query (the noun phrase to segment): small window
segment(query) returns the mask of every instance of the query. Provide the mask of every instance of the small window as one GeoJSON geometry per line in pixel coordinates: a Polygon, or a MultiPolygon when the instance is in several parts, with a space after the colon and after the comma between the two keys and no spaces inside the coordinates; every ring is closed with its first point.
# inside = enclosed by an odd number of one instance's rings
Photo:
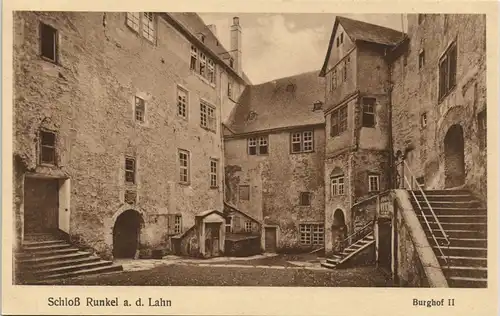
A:
{"type": "Polygon", "coordinates": [[[188,115],[188,95],[187,91],[179,87],[178,86],[177,93],[177,114],[181,117],[185,119],[187,119],[188,115]]]}
{"type": "Polygon", "coordinates": [[[218,187],[218,161],[214,159],[210,159],[210,186],[211,188],[215,188],[218,187]]]}
{"type": "Polygon", "coordinates": [[[213,60],[209,59],[208,60],[208,65],[207,78],[211,84],[215,83],[215,64],[213,60]]]}
{"type": "Polygon", "coordinates": [[[268,153],[268,137],[266,136],[262,136],[257,138],[253,137],[248,139],[248,154],[251,155],[267,155],[268,153]]]}
{"type": "Polygon", "coordinates": [[[175,234],[179,234],[182,233],[182,215],[175,215],[174,228],[174,232],[175,234]]]}
{"type": "Polygon", "coordinates": [[[250,198],[250,189],[249,185],[240,185],[239,188],[239,200],[249,200],[250,198]]]}
{"type": "Polygon", "coordinates": [[[341,33],[340,36],[340,44],[343,44],[343,33],[341,33]]]}
{"type": "Polygon", "coordinates": [[[227,94],[229,98],[232,98],[233,96],[233,84],[230,80],[228,83],[227,90],[227,94]]]}
{"type": "Polygon", "coordinates": [[[189,179],[190,175],[189,171],[190,165],[190,155],[188,151],[183,150],[179,150],[178,154],[179,158],[179,165],[180,171],[179,176],[179,181],[184,184],[189,183],[189,179]]]}
{"type": "Polygon", "coordinates": [[[439,98],[440,102],[455,86],[456,82],[457,52],[457,46],[454,42],[447,50],[440,60],[439,65],[439,98]]]}
{"type": "Polygon", "coordinates": [[[215,108],[212,106],[204,102],[200,102],[200,126],[213,132],[217,131],[216,130],[216,125],[215,108]]]}
{"type": "Polygon", "coordinates": [[[418,17],[418,24],[420,24],[424,22],[425,20],[425,14],[419,14],[417,15],[418,17]]]}
{"type": "Polygon", "coordinates": [[[313,132],[311,131],[305,131],[303,132],[296,132],[291,134],[291,147],[292,153],[311,152],[313,151],[313,132]]]}
{"type": "Polygon", "coordinates": [[[144,99],[141,98],[136,96],[135,99],[135,120],[139,122],[144,122],[145,120],[145,103],[144,99]]]}
{"type": "Polygon", "coordinates": [[[311,204],[311,193],[309,192],[300,192],[299,201],[299,205],[304,206],[310,206],[311,204]]]}
{"type": "Polygon", "coordinates": [[[345,105],[332,112],[331,117],[331,127],[330,134],[332,138],[341,134],[347,130],[347,105],[345,105]]]}
{"type": "Polygon", "coordinates": [[[421,114],[421,128],[425,128],[427,125],[427,113],[425,112],[421,114]]]}
{"type": "Polygon", "coordinates": [[[478,128],[479,146],[481,150],[483,150],[487,148],[487,122],[486,109],[485,109],[478,113],[477,118],[478,124],[478,128]]]}
{"type": "Polygon", "coordinates": [[[337,47],[341,46],[340,45],[340,39],[341,38],[337,37],[336,44],[337,47]]]}
{"type": "Polygon", "coordinates": [[[257,155],[257,139],[255,138],[249,138],[248,141],[248,154],[251,155],[257,155]]]}
{"type": "Polygon", "coordinates": [[[127,12],[126,24],[130,27],[137,32],[139,32],[140,24],[140,13],[138,12],[127,12]]]}
{"type": "Polygon", "coordinates": [[[152,42],[154,41],[155,37],[155,35],[154,16],[152,12],[146,12],[144,13],[143,24],[143,36],[148,40],[152,42]]]}
{"type": "Polygon", "coordinates": [[[233,68],[234,68],[234,59],[231,58],[229,61],[230,67],[233,68]]]}
{"type": "Polygon", "coordinates": [[[379,190],[379,175],[369,175],[369,179],[368,177],[369,183],[369,192],[378,192],[379,190]]]}
{"type": "Polygon", "coordinates": [[[299,224],[300,243],[304,245],[323,245],[324,241],[324,224],[299,224]]]}
{"type": "Polygon", "coordinates": [[[198,50],[195,46],[191,46],[191,51],[190,68],[192,70],[196,70],[197,68],[198,62],[197,64],[198,56],[198,50]]]}
{"type": "Polygon", "coordinates": [[[135,184],[136,180],[136,163],[135,159],[130,157],[126,157],[125,160],[125,180],[128,184],[129,183],[135,184]]]}
{"type": "Polygon", "coordinates": [[[345,194],[344,193],[344,177],[343,175],[339,175],[331,178],[331,196],[336,196],[345,194]]]}
{"type": "Polygon", "coordinates": [[[343,80],[344,82],[347,81],[347,75],[349,67],[350,61],[350,59],[348,58],[344,61],[343,74],[343,80]]]}
{"type": "Polygon", "coordinates": [[[423,50],[421,50],[419,54],[419,61],[418,66],[419,64],[419,69],[422,69],[425,65],[425,51],[423,50]]]}
{"type": "Polygon", "coordinates": [[[225,221],[226,233],[231,233],[232,231],[232,217],[230,216],[226,218],[225,221]]]}
{"type": "Polygon", "coordinates": [[[376,99],[374,98],[364,98],[362,99],[363,103],[363,115],[362,119],[363,123],[362,125],[363,127],[374,128],[375,126],[375,111],[376,99]]]}
{"type": "Polygon", "coordinates": [[[267,155],[268,153],[268,141],[267,137],[259,137],[259,154],[262,155],[267,155]]]}
{"type": "Polygon", "coordinates": [[[45,164],[56,165],[56,134],[52,132],[48,131],[40,131],[40,155],[39,159],[41,164],[45,164]]]}
{"type": "Polygon", "coordinates": [[[252,232],[252,222],[248,221],[246,221],[245,224],[245,232],[252,232]]]}
{"type": "Polygon", "coordinates": [[[199,63],[200,61],[199,68],[199,74],[204,77],[205,76],[206,68],[206,57],[204,53],[200,52],[199,56],[200,58],[199,63]]]}
{"type": "Polygon", "coordinates": [[[41,23],[40,26],[40,38],[41,52],[41,56],[53,62],[57,62],[58,42],[58,37],[56,29],[48,25],[41,23]]]}
{"type": "Polygon", "coordinates": [[[337,71],[335,68],[331,73],[331,86],[330,84],[331,89],[330,90],[332,91],[336,89],[338,84],[337,79],[337,71]]]}

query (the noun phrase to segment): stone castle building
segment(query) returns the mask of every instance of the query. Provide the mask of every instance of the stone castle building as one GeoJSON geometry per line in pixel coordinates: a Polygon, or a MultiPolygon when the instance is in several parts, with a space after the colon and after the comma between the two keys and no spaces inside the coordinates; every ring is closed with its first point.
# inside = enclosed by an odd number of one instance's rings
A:
{"type": "Polygon", "coordinates": [[[486,197],[486,89],[485,16],[479,15],[409,14],[407,33],[342,17],[336,17],[322,69],[252,86],[243,70],[240,19],[234,17],[229,51],[220,44],[214,26],[206,26],[196,13],[150,13],[16,12],[14,22],[14,207],[18,249],[29,235],[57,229],[75,244],[90,248],[104,258],[151,256],[155,249],[164,253],[219,255],[224,252],[226,237],[235,243],[242,238],[230,234],[260,236],[261,251],[286,252],[325,249],[327,256],[339,251],[339,242],[374,221],[374,210],[354,207],[391,189],[419,185],[425,189],[466,188],[485,201],[486,197]],[[412,172],[409,185],[397,163],[403,157],[412,172]]]}

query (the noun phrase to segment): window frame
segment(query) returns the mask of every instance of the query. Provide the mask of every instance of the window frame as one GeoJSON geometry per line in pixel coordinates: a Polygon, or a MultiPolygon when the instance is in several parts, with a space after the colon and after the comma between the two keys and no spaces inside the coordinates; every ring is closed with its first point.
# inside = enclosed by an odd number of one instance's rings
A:
{"type": "Polygon", "coordinates": [[[444,52],[439,59],[438,68],[438,99],[440,103],[454,90],[457,84],[456,79],[457,75],[458,53],[458,44],[456,39],[450,43],[444,52]]]}
{"type": "Polygon", "coordinates": [[[427,112],[424,112],[420,114],[420,125],[421,129],[425,129],[427,126],[427,112]]]}
{"type": "Polygon", "coordinates": [[[368,191],[371,192],[380,192],[380,175],[376,174],[369,174],[368,177],[368,191]],[[373,189],[372,184],[372,179],[376,179],[376,186],[377,186],[376,190],[373,189]]]}
{"type": "Polygon", "coordinates": [[[241,201],[250,201],[250,195],[251,197],[250,189],[250,185],[246,184],[240,184],[238,187],[238,200],[241,201]],[[247,188],[248,192],[247,198],[242,198],[241,189],[243,188],[247,188]]]}
{"type": "Polygon", "coordinates": [[[126,12],[125,23],[128,28],[129,28],[139,36],[149,42],[149,43],[156,44],[157,36],[157,15],[153,12],[126,12]],[[138,16],[138,23],[135,23],[137,14],[138,16]],[[131,19],[132,15],[135,19],[131,19]],[[148,17],[151,16],[151,18],[148,17]]]}
{"type": "Polygon", "coordinates": [[[174,234],[177,235],[182,233],[182,214],[175,214],[174,219],[174,234]]]}
{"type": "Polygon", "coordinates": [[[233,81],[232,83],[229,79],[227,87],[227,95],[231,100],[233,97],[233,81]]]}
{"type": "Polygon", "coordinates": [[[133,185],[137,184],[137,161],[135,157],[129,156],[125,156],[125,162],[124,166],[125,176],[125,183],[128,184],[133,184],[133,185]],[[127,162],[132,162],[132,168],[128,168],[128,166],[127,162]],[[129,176],[128,178],[129,173],[131,175],[131,179],[133,180],[129,181],[129,176]]]}
{"type": "Polygon", "coordinates": [[[250,233],[252,232],[252,222],[250,221],[245,221],[245,232],[250,233]]]}
{"type": "Polygon", "coordinates": [[[210,169],[209,176],[210,184],[210,188],[218,188],[219,184],[218,175],[218,159],[212,158],[210,158],[210,169]]]}
{"type": "Polygon", "coordinates": [[[50,25],[40,21],[39,26],[39,53],[41,58],[47,61],[51,62],[55,64],[59,64],[59,31],[55,28],[50,25]],[[53,40],[52,46],[54,57],[55,58],[51,58],[45,55],[44,54],[44,33],[43,29],[46,28],[52,31],[52,42],[53,40]]]}
{"type": "Polygon", "coordinates": [[[187,185],[191,184],[190,183],[190,152],[187,150],[182,149],[178,149],[178,154],[177,152],[178,160],[178,165],[179,169],[178,177],[179,183],[187,185]],[[185,155],[186,157],[184,160],[181,156],[181,155],[185,155]],[[185,175],[183,174],[182,170],[183,170],[187,171],[185,175]],[[185,176],[185,180],[183,180],[183,176],[185,176]],[[185,161],[185,166],[183,162],[183,161],[185,161]]]}
{"type": "Polygon", "coordinates": [[[54,131],[49,130],[45,129],[40,129],[38,135],[39,133],[39,138],[38,145],[39,149],[38,158],[38,164],[40,165],[53,166],[57,166],[57,133],[54,131]],[[46,161],[43,160],[44,152],[44,148],[46,149],[50,149],[52,152],[53,161],[52,162],[46,161]],[[51,145],[43,144],[43,135],[46,134],[51,134],[53,138],[53,144],[51,145]]]}
{"type": "Polygon", "coordinates": [[[269,139],[268,135],[264,136],[260,136],[248,137],[247,140],[247,154],[253,156],[265,156],[269,154],[269,139]],[[255,153],[251,153],[251,148],[255,148],[255,153]],[[266,147],[265,153],[261,150],[266,147]]]}
{"type": "Polygon", "coordinates": [[[319,246],[324,245],[325,232],[324,228],[324,224],[318,223],[299,223],[298,232],[299,230],[299,241],[301,245],[308,246],[319,246]]]}
{"type": "Polygon", "coordinates": [[[189,118],[189,91],[181,86],[177,84],[177,90],[176,94],[177,98],[176,99],[177,116],[183,118],[181,119],[188,120],[189,118]],[[185,100],[182,100],[181,95],[183,92],[185,95],[185,100]],[[182,115],[181,110],[185,111],[184,112],[184,115],[182,115]]]}
{"type": "Polygon", "coordinates": [[[205,100],[200,100],[200,126],[205,129],[215,133],[217,129],[217,125],[216,108],[205,100]]]}
{"type": "Polygon", "coordinates": [[[143,98],[137,95],[135,95],[134,98],[134,122],[142,124],[146,123],[146,100],[143,98]],[[138,111],[138,100],[140,100],[139,104],[140,103],[142,107],[142,110],[138,111]],[[143,119],[138,119],[138,113],[141,113],[141,118],[143,119]]]}
{"type": "Polygon", "coordinates": [[[330,177],[330,191],[331,197],[337,196],[341,196],[345,194],[345,178],[344,174],[339,174],[330,177]]]}
{"type": "Polygon", "coordinates": [[[302,191],[304,192],[299,192],[299,206],[301,206],[308,207],[312,205],[312,192],[308,191],[302,191]],[[307,200],[304,200],[305,197],[307,197],[307,200]],[[307,203],[303,203],[303,202],[307,201],[307,203]]]}
{"type": "Polygon", "coordinates": [[[291,132],[290,135],[290,149],[292,154],[305,153],[309,153],[314,152],[314,130],[307,130],[303,131],[299,131],[291,132]],[[299,144],[299,150],[295,150],[294,148],[294,144],[299,144]],[[310,148],[309,150],[305,150],[306,144],[310,144],[310,148]],[[310,134],[310,140],[306,140],[306,135],[307,135],[310,134]]]}
{"type": "Polygon", "coordinates": [[[330,117],[330,137],[335,137],[339,136],[348,130],[348,104],[343,104],[345,105],[340,106],[331,112],[330,117]],[[335,134],[333,126],[336,126],[336,132],[335,134]],[[334,125],[333,122],[335,118],[336,124],[334,125]],[[344,116],[341,115],[343,112],[344,116]]]}
{"type": "Polygon", "coordinates": [[[425,51],[426,50],[422,49],[419,51],[418,60],[418,69],[420,70],[424,68],[425,66],[426,61],[425,58],[425,51]]]}
{"type": "Polygon", "coordinates": [[[362,127],[365,128],[375,128],[376,126],[376,102],[377,104],[376,98],[372,97],[363,97],[361,101],[362,101],[362,127]],[[372,121],[372,124],[368,124],[369,122],[365,116],[367,117],[371,117],[372,121]],[[374,102],[372,104],[367,102],[369,100],[374,102]]]}

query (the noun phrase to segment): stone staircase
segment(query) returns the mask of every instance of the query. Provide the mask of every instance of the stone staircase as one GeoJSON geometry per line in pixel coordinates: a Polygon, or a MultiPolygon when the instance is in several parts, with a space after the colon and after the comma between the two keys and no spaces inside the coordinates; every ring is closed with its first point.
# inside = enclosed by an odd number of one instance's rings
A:
{"type": "Polygon", "coordinates": [[[347,262],[358,254],[363,250],[370,246],[374,245],[375,241],[373,231],[371,231],[362,238],[353,243],[346,248],[339,254],[335,254],[330,258],[326,259],[326,261],[321,263],[321,266],[332,269],[337,269],[343,267],[347,262]]]}
{"type": "Polygon", "coordinates": [[[448,237],[450,244],[448,245],[423,196],[420,191],[413,191],[416,199],[412,196],[413,207],[439,262],[450,287],[471,288],[487,288],[487,211],[479,200],[475,198],[466,190],[435,190],[424,192],[437,218],[448,237]],[[444,255],[440,252],[425,221],[424,215],[429,224],[444,255]],[[418,206],[417,201],[422,205],[423,216],[418,206]]]}
{"type": "Polygon", "coordinates": [[[49,283],[53,280],[92,274],[97,274],[124,270],[121,265],[116,265],[111,261],[106,261],[88,252],[80,250],[56,235],[51,233],[40,233],[25,236],[21,251],[15,254],[17,282],[23,284],[32,284],[49,283]]]}

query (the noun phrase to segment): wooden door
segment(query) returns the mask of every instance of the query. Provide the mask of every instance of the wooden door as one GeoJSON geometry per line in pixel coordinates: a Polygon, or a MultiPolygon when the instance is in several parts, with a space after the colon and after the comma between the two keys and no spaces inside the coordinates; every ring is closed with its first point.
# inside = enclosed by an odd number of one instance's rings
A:
{"type": "Polygon", "coordinates": [[[25,234],[52,231],[56,230],[58,227],[59,216],[58,218],[59,200],[59,185],[58,180],[49,179],[27,178],[26,177],[24,187],[24,228],[25,234]]]}
{"type": "Polygon", "coordinates": [[[378,258],[379,268],[384,269],[387,273],[391,273],[392,249],[392,226],[390,220],[379,220],[378,227],[379,240],[378,251],[378,258]]]}
{"type": "Polygon", "coordinates": [[[277,244],[277,238],[276,236],[277,232],[276,227],[265,227],[265,251],[268,252],[276,252],[277,244]]]}

